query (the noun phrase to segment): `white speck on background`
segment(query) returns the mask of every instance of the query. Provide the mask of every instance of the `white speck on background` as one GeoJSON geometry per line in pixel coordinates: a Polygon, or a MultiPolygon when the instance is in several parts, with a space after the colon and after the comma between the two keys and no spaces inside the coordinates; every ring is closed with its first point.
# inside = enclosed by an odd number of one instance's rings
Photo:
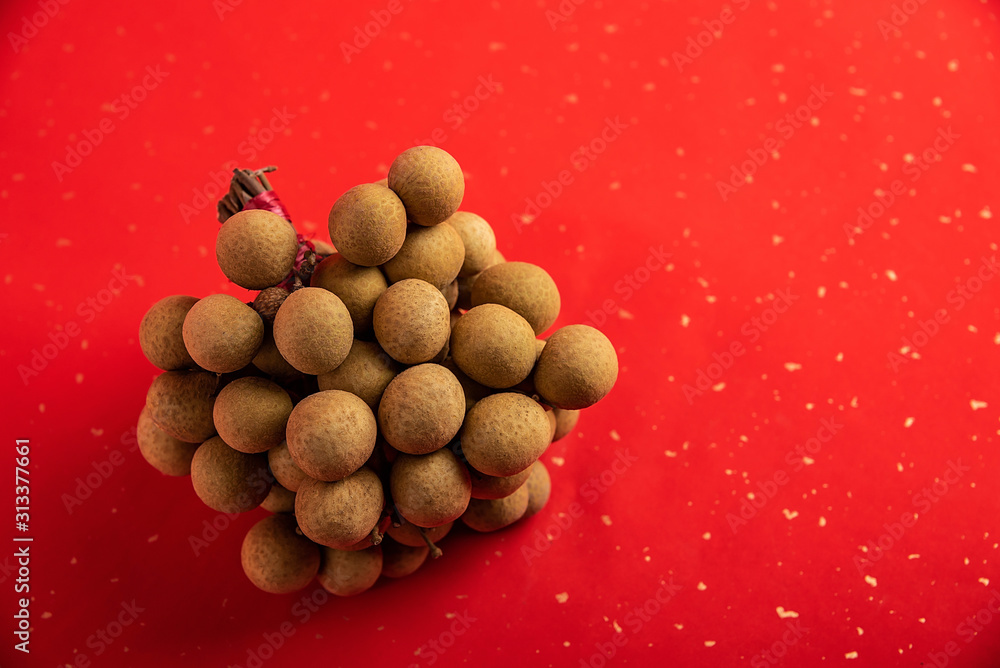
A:
{"type": "Polygon", "coordinates": [[[568,600],[569,596],[567,592],[562,592],[564,593],[559,593],[555,595],[557,602],[561,604],[566,602],[568,600]]]}
{"type": "Polygon", "coordinates": [[[873,587],[877,587],[877,579],[874,577],[870,575],[865,575],[864,579],[866,583],[873,587]]]}
{"type": "Polygon", "coordinates": [[[779,605],[776,609],[777,614],[781,619],[790,618],[798,618],[800,614],[792,610],[785,610],[785,608],[779,605]]]}

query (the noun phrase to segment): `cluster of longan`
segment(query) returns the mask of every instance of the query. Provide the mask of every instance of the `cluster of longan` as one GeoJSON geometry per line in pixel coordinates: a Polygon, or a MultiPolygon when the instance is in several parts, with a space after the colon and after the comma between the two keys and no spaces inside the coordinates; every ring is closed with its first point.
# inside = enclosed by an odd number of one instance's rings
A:
{"type": "Polygon", "coordinates": [[[242,563],[249,580],[265,591],[281,593],[299,590],[316,577],[334,595],[353,595],[371,587],[379,576],[398,577],[414,572],[458,520],[477,532],[495,531],[540,511],[550,495],[550,477],[538,456],[575,427],[580,410],[597,402],[613,387],[619,369],[615,350],[603,333],[582,324],[563,327],[544,340],[536,337],[554,324],[560,309],[560,295],[550,275],[537,265],[503,260],[490,225],[477,214],[457,210],[465,194],[462,170],[449,154],[432,146],[407,149],[392,163],[387,182],[354,186],[335,202],[328,221],[335,250],[319,248],[321,260],[307,281],[289,281],[301,263],[303,247],[289,221],[269,211],[244,210],[226,219],[219,232],[216,253],[221,270],[238,286],[261,291],[250,305],[226,295],[164,297],[147,312],[140,326],[140,346],[151,363],[165,371],[152,382],[138,425],[138,444],[149,463],[167,475],[191,475],[196,494],[211,508],[231,514],[263,507],[275,513],[252,526],[243,543],[242,563]]]}

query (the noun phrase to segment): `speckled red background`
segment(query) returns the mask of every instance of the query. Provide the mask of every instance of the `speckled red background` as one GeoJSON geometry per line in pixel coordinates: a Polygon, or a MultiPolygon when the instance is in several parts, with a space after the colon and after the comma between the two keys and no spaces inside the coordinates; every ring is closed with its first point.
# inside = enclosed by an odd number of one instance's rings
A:
{"type": "Polygon", "coordinates": [[[0,262],[3,281],[1,500],[0,664],[7,666],[614,666],[1000,666],[999,514],[1000,317],[996,273],[1000,117],[996,3],[969,0],[606,2],[280,2],[209,0],[184,4],[36,0],[6,2],[0,10],[0,262]],[[241,537],[264,510],[227,520],[199,503],[188,481],[157,475],[133,448],[130,433],[155,370],[141,356],[136,333],[141,314],[160,296],[224,291],[245,298],[214,266],[214,175],[233,166],[279,165],[273,181],[302,232],[324,235],[328,208],[347,187],[381,177],[399,150],[431,140],[455,155],[468,174],[465,207],[492,221],[506,257],[543,264],[563,290],[561,323],[592,322],[618,347],[622,372],[613,394],[583,415],[578,431],[545,454],[556,488],[545,512],[496,535],[456,533],[441,544],[447,554],[408,579],[381,583],[363,596],[307,608],[299,595],[274,597],[253,589],[239,568],[241,537]],[[14,653],[13,476],[15,438],[31,439],[31,657],[14,653]],[[189,537],[212,538],[194,554],[189,537]]]}

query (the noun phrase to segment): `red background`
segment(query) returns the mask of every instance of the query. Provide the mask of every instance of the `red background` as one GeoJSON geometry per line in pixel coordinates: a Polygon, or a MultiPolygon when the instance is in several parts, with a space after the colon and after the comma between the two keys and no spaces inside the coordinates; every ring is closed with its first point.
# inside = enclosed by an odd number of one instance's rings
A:
{"type": "Polygon", "coordinates": [[[1,10],[0,211],[2,215],[4,480],[13,483],[14,438],[31,438],[32,654],[13,653],[14,574],[1,558],[2,665],[247,666],[248,652],[288,621],[296,631],[263,665],[541,665],[600,665],[595,645],[625,640],[608,665],[774,665],[759,653],[776,648],[784,665],[917,666],[943,662],[949,641],[960,651],[949,666],[996,666],[1000,660],[1000,621],[970,638],[958,624],[984,608],[1000,583],[998,449],[1000,330],[995,279],[959,302],[955,295],[997,250],[998,114],[996,4],[969,0],[930,0],[884,40],[878,21],[891,19],[892,2],[737,2],[720,36],[702,32],[727,7],[719,2],[563,2],[572,11],[553,19],[558,2],[408,2],[348,64],[340,46],[390,3],[142,3],[49,1],[58,11],[48,20],[36,1],[5,3],[1,10]],[[263,510],[240,516],[196,557],[188,541],[218,514],[200,504],[187,481],[158,475],[127,442],[154,371],[137,347],[137,324],[148,306],[167,294],[247,293],[229,284],[214,263],[215,215],[196,198],[226,163],[280,166],[272,180],[302,232],[324,235],[328,208],[350,186],[382,177],[395,155],[438,129],[468,175],[465,207],[492,221],[505,256],[546,266],[563,291],[560,325],[584,321],[611,299],[611,317],[593,319],[618,348],[622,371],[616,389],[546,454],[555,490],[544,513],[493,536],[457,532],[442,543],[446,555],[406,580],[382,582],[360,598],[328,601],[305,624],[292,610],[301,595],[273,596],[254,590],[239,568],[239,545],[263,510]],[[855,562],[956,461],[970,468],[875,561],[855,562]],[[852,243],[844,228],[898,178],[906,191],[852,243]],[[17,369],[72,322],[80,329],[38,375],[23,380],[17,369]],[[515,217],[564,169],[573,180],[529,225],[515,217]],[[580,171],[573,152],[598,137],[608,118],[628,126],[580,171]],[[798,472],[794,447],[817,435],[824,418],[843,426],[798,472]],[[717,187],[750,150],[764,163],[724,201],[717,187]],[[583,486],[626,450],[638,460],[600,494],[583,486]],[[133,599],[143,610],[110,646],[93,639],[133,599]],[[919,158],[948,127],[957,138],[913,181],[907,155],[919,158]],[[808,101],[813,85],[833,93],[790,135],[781,120],[808,101]],[[474,94],[481,76],[499,83],[457,127],[447,110],[474,94]],[[99,313],[77,308],[106,289],[117,267],[133,278],[99,313]],[[949,319],[890,366],[888,358],[942,308],[949,319]],[[682,589],[647,621],[633,615],[670,579],[682,589]],[[125,117],[121,99],[142,83],[149,66],[166,74],[125,117]],[[98,487],[69,513],[65,501],[89,472],[111,468],[98,487]],[[277,108],[294,117],[258,151],[246,143],[271,122],[277,108]],[[797,298],[765,331],[755,324],[782,289],[797,298]],[[68,174],[52,165],[89,138],[101,140],[68,174]],[[753,491],[762,508],[735,532],[727,519],[753,491]],[[635,274],[659,246],[673,255],[667,268],[635,274]],[[736,341],[747,347],[726,370],[709,365],[736,341]],[[446,633],[455,613],[476,619],[451,645],[446,633]],[[548,531],[554,539],[529,565],[521,552],[548,531]],[[715,374],[717,387],[687,399],[701,372],[715,374]],[[553,524],[575,501],[584,509],[565,531],[553,524]],[[783,472],[789,477],[768,499],[759,486],[783,472]],[[767,138],[783,139],[778,155],[760,157],[767,138]],[[628,275],[645,282],[630,294],[618,284],[628,275]],[[438,638],[450,645],[444,653],[418,647],[438,638]],[[674,61],[688,47],[692,62],[674,61]]]}

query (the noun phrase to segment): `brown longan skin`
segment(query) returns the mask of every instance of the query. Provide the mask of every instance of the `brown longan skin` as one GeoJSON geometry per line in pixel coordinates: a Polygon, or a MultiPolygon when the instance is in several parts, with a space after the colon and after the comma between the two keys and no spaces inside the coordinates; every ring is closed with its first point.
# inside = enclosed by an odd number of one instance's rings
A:
{"type": "Polygon", "coordinates": [[[249,530],[244,539],[241,550],[241,560],[245,574],[255,586],[268,593],[281,594],[294,592],[305,588],[316,576],[320,566],[320,547],[296,532],[296,521],[291,515],[276,514],[262,519],[249,530]]]}
{"type": "Polygon", "coordinates": [[[253,366],[270,376],[284,382],[290,382],[302,376],[301,372],[297,370],[282,357],[273,338],[273,324],[265,323],[264,339],[258,352],[252,362],[253,366]]]}
{"type": "Polygon", "coordinates": [[[446,221],[455,228],[462,240],[465,248],[465,259],[459,275],[467,277],[480,273],[492,263],[496,250],[496,238],[493,230],[487,221],[477,214],[465,211],[458,211],[446,221]]]}
{"type": "Polygon", "coordinates": [[[461,384],[449,370],[437,364],[422,364],[405,370],[389,383],[378,409],[378,420],[382,435],[390,445],[401,452],[414,455],[427,454],[445,446],[455,437],[462,425],[465,415],[465,396],[461,384]]]}
{"type": "Polygon", "coordinates": [[[398,253],[382,267],[390,283],[394,283],[411,278],[422,279],[441,291],[456,279],[464,263],[465,249],[458,232],[450,225],[444,224],[426,228],[415,225],[408,226],[406,238],[398,253]]]}
{"type": "Polygon", "coordinates": [[[470,466],[469,471],[472,483],[472,491],[471,495],[473,499],[490,500],[504,498],[516,492],[528,479],[531,474],[532,466],[518,473],[507,477],[489,476],[478,471],[470,466]]]}
{"type": "Polygon", "coordinates": [[[351,547],[367,536],[379,521],[385,501],[381,482],[376,474],[369,469],[363,468],[343,479],[335,482],[325,482],[309,478],[302,482],[296,495],[295,515],[304,534],[316,543],[341,550],[351,547]]]}
{"type": "Polygon", "coordinates": [[[453,373],[461,385],[464,393],[466,404],[465,411],[466,415],[478,401],[493,393],[492,389],[470,379],[458,366],[452,357],[442,362],[443,366],[453,373]]]}
{"type": "Polygon", "coordinates": [[[489,500],[479,499],[473,499],[461,519],[466,526],[478,532],[491,532],[507,527],[523,517],[527,508],[529,499],[529,492],[527,486],[523,485],[511,495],[498,499],[489,500]]]}
{"type": "Polygon", "coordinates": [[[285,439],[285,426],[293,407],[291,398],[285,390],[275,383],[265,379],[251,376],[234,380],[223,388],[216,400],[213,413],[216,429],[225,442],[238,451],[249,453],[264,452],[280,444],[285,439]]]}
{"type": "Polygon", "coordinates": [[[373,310],[378,299],[389,285],[382,271],[376,267],[359,266],[350,262],[341,254],[334,254],[324,259],[316,268],[310,280],[310,286],[323,288],[337,295],[347,308],[352,320],[356,335],[372,331],[373,310]]]}
{"type": "Polygon", "coordinates": [[[295,462],[288,449],[287,442],[283,442],[267,452],[270,471],[279,484],[292,492],[296,492],[303,481],[309,477],[295,462]]]}
{"type": "Polygon", "coordinates": [[[407,214],[402,202],[396,194],[386,186],[377,184],[361,184],[346,191],[333,205],[328,220],[331,239],[341,255],[354,264],[367,267],[374,267],[385,263],[398,252],[406,236],[406,220],[407,214]]]}
{"type": "Polygon", "coordinates": [[[169,435],[185,442],[199,444],[207,440],[216,434],[213,416],[215,394],[220,381],[216,374],[202,371],[168,371],[158,376],[153,382],[147,394],[146,404],[150,417],[157,426],[169,435]]]}
{"type": "Polygon", "coordinates": [[[523,394],[510,392],[491,395],[478,402],[467,415],[461,434],[462,450],[470,466],[487,475],[503,477],[512,476],[531,466],[550,444],[550,423],[541,405],[523,394]]]}
{"type": "Polygon", "coordinates": [[[394,284],[379,298],[374,310],[374,329],[376,337],[383,350],[396,360],[404,364],[412,365],[424,363],[434,358],[448,341],[451,332],[449,311],[446,300],[440,291],[423,280],[407,279],[394,284]]]}
{"type": "Polygon", "coordinates": [[[473,308],[462,316],[453,327],[450,344],[452,357],[461,370],[476,382],[491,388],[502,389],[513,387],[528,377],[535,365],[535,335],[530,325],[519,315],[505,306],[494,304],[485,304],[473,308]]]}
{"type": "Polygon", "coordinates": [[[463,173],[457,161],[444,150],[431,146],[415,146],[398,155],[390,167],[387,184],[399,197],[405,208],[408,219],[421,226],[433,226],[444,221],[458,210],[464,196],[465,185],[463,173]]]}
{"type": "Polygon", "coordinates": [[[413,573],[423,565],[429,554],[429,548],[426,544],[419,546],[410,546],[399,543],[387,537],[382,544],[383,555],[382,570],[382,575],[395,579],[407,576],[413,573]]]}
{"type": "Polygon", "coordinates": [[[376,420],[369,406],[356,395],[338,390],[327,390],[310,395],[297,404],[289,417],[286,429],[288,450],[293,460],[306,474],[315,479],[330,482],[343,479],[361,468],[372,453],[375,445],[377,430],[376,420]]]}
{"type": "Polygon", "coordinates": [[[216,244],[216,252],[218,263],[223,272],[231,281],[246,289],[259,290],[276,285],[282,281],[293,268],[299,247],[296,232],[290,222],[278,215],[268,211],[252,209],[241,211],[228,218],[219,231],[216,244]]]}
{"type": "Polygon", "coordinates": [[[247,454],[235,450],[225,443],[222,438],[216,436],[202,444],[196,451],[192,461],[191,478],[197,496],[209,507],[220,512],[233,513],[246,512],[259,507],[269,493],[273,481],[267,467],[267,457],[261,454],[247,454]]]}
{"type": "MultiPolygon", "coordinates": [[[[468,276],[459,276],[458,280],[459,294],[456,305],[463,310],[469,310],[473,307],[471,295],[474,284],[482,272],[468,276]]],[[[506,262],[506,260],[499,250],[495,250],[490,261],[484,269],[506,262]]]]}
{"type": "Polygon", "coordinates": [[[341,364],[349,353],[354,339],[353,323],[349,312],[343,302],[333,293],[321,288],[311,287],[296,290],[285,300],[275,317],[273,332],[275,341],[280,354],[296,369],[304,374],[319,375],[331,371],[341,364]]]}
{"type": "Polygon", "coordinates": [[[390,488],[397,510],[407,521],[420,527],[433,528],[458,519],[465,510],[471,497],[471,481],[467,470],[450,449],[443,448],[426,455],[399,454],[393,464],[390,476],[390,488]]]}
{"type": "Polygon", "coordinates": [[[598,402],[612,389],[618,375],[618,361],[614,347],[604,334],[592,327],[585,325],[571,325],[559,329],[550,336],[540,357],[534,373],[535,387],[545,402],[556,408],[574,410],[586,408],[598,402]]]}
{"type": "Polygon", "coordinates": [[[273,483],[268,495],[261,504],[261,507],[272,513],[283,513],[290,514],[294,513],[295,492],[289,490],[277,483],[273,483]]]}
{"type": "Polygon", "coordinates": [[[185,317],[198,298],[182,295],[175,295],[163,298],[154,304],[146,313],[141,322],[139,332],[140,347],[147,359],[157,368],[168,371],[193,368],[197,366],[185,347],[182,330],[185,317]]]}
{"type": "Polygon", "coordinates": [[[373,412],[377,410],[385,389],[401,370],[401,366],[394,360],[376,343],[355,339],[350,352],[342,364],[332,371],[317,377],[319,390],[342,390],[356,395],[368,404],[373,412]]]}
{"type": "Polygon", "coordinates": [[[536,514],[546,505],[551,493],[551,479],[546,466],[539,460],[534,463],[530,470],[531,472],[525,484],[529,494],[527,508],[524,514],[525,518],[530,517],[536,514]]]}
{"type": "Polygon", "coordinates": [[[185,318],[182,329],[184,343],[190,355],[198,366],[216,373],[232,373],[249,365],[257,354],[263,341],[264,325],[259,315],[251,308],[234,297],[222,294],[213,294],[200,300],[192,306],[185,318]]]}
{"type": "Polygon", "coordinates": [[[191,469],[191,462],[199,444],[184,442],[168,434],[158,427],[152,419],[148,408],[144,407],[138,419],[136,438],[140,452],[145,460],[158,471],[166,475],[179,477],[190,475],[191,469]]]}
{"type": "MultiPolygon", "coordinates": [[[[422,547],[427,545],[421,534],[421,528],[408,522],[404,522],[398,527],[389,526],[387,534],[400,544],[411,547],[422,547]]],[[[450,522],[433,528],[423,530],[431,541],[436,543],[443,539],[450,531],[454,525],[454,522],[450,522]]]]}
{"type": "Polygon", "coordinates": [[[580,415],[580,410],[568,410],[555,408],[551,411],[555,415],[556,427],[553,437],[553,441],[558,441],[571,433],[578,422],[580,415]]]}
{"type": "Polygon", "coordinates": [[[473,306],[488,303],[502,304],[520,315],[533,327],[535,335],[541,334],[555,322],[560,312],[561,300],[557,286],[549,274],[539,266],[523,262],[507,262],[489,267],[479,275],[472,288],[471,299],[473,306]]]}
{"type": "Polygon", "coordinates": [[[456,279],[447,286],[441,290],[442,294],[445,298],[450,312],[455,309],[457,303],[459,290],[458,285],[458,279],[456,279]]]}
{"type": "Polygon", "coordinates": [[[318,574],[318,581],[325,590],[334,595],[344,597],[357,595],[369,589],[374,585],[382,571],[383,555],[381,547],[373,546],[365,549],[353,551],[338,550],[325,547],[322,548],[322,565],[318,574]]]}

